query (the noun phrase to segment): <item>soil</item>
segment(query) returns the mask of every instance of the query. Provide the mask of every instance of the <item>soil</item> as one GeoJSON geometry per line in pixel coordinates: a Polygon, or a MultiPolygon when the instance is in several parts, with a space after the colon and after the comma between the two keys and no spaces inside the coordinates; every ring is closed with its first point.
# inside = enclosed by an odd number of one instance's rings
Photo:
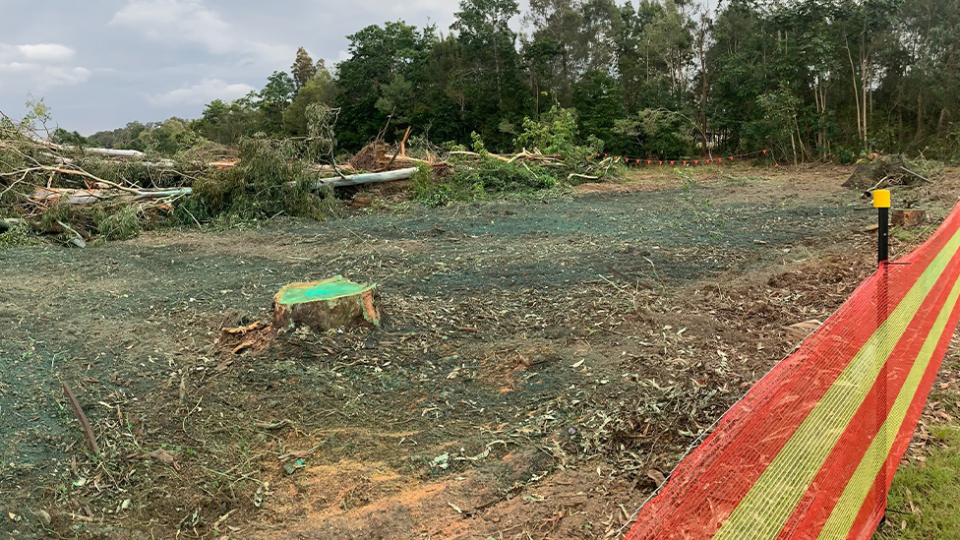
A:
{"type": "MultiPolygon", "coordinates": [[[[429,210],[387,191],[371,190],[372,206],[327,223],[280,220],[245,230],[164,231],[82,250],[48,246],[0,250],[0,531],[13,538],[248,538],[307,539],[380,538],[616,538],[657,484],[723,413],[798,342],[788,325],[828,316],[873,269],[874,238],[864,231],[876,218],[858,192],[840,188],[851,168],[703,168],[691,171],[631,170],[621,182],[583,185],[566,195],[542,200],[489,201],[429,210]],[[268,345],[236,353],[221,329],[270,320],[273,294],[288,283],[336,276],[378,285],[384,319],[379,328],[283,333],[268,345]],[[78,421],[60,384],[70,384],[97,435],[101,455],[90,456],[78,421]]],[[[935,219],[946,214],[960,190],[955,170],[945,180],[909,194],[935,219]]],[[[901,253],[923,239],[929,228],[894,233],[892,253],[901,253]]]]}

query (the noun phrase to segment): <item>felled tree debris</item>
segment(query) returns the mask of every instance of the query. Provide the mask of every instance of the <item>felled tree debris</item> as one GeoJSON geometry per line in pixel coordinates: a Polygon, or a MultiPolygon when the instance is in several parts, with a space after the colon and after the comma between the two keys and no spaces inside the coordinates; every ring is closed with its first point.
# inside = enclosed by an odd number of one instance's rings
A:
{"type": "Polygon", "coordinates": [[[282,288],[275,297],[272,325],[276,330],[284,330],[305,326],[315,331],[324,331],[330,329],[380,325],[380,313],[376,305],[376,286],[355,283],[338,276],[324,280],[307,283],[293,283],[282,288]]]}
{"type": "Polygon", "coordinates": [[[911,186],[926,182],[930,183],[934,182],[916,171],[917,167],[908,163],[901,155],[885,155],[876,157],[869,162],[860,164],[851,176],[842,186],[863,191],[899,186],[911,186]]]}
{"type": "Polygon", "coordinates": [[[383,142],[378,140],[363,147],[347,164],[353,169],[359,171],[384,172],[398,170],[411,167],[418,163],[432,163],[428,161],[411,158],[405,155],[405,138],[398,151],[393,154],[387,154],[387,147],[383,142]]]}
{"type": "Polygon", "coordinates": [[[389,160],[386,156],[386,152],[385,145],[379,140],[366,145],[349,160],[348,164],[355,170],[376,171],[380,170],[381,164],[385,165],[389,160]]]}

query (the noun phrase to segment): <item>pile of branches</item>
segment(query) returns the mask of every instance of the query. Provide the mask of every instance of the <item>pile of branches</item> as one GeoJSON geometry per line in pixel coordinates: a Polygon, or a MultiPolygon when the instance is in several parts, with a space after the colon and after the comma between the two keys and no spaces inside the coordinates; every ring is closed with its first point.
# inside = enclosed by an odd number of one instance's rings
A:
{"type": "Polygon", "coordinates": [[[523,148],[519,153],[506,155],[487,152],[451,151],[448,156],[472,160],[495,159],[509,164],[516,163],[524,167],[535,166],[553,170],[565,175],[568,181],[600,181],[611,172],[615,165],[613,158],[608,158],[595,162],[588,160],[582,160],[558,154],[543,154],[536,151],[531,152],[523,148]]]}
{"type": "Polygon", "coordinates": [[[943,168],[930,167],[924,162],[911,163],[901,155],[873,155],[871,160],[865,163],[861,163],[846,182],[841,186],[865,191],[896,187],[910,187],[924,183],[933,184],[943,173],[943,168]]]}

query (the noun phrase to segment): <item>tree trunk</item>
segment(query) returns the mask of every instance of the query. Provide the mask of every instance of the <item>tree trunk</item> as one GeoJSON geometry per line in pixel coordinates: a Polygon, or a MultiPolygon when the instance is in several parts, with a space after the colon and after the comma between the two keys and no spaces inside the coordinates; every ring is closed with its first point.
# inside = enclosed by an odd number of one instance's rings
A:
{"type": "Polygon", "coordinates": [[[857,121],[858,138],[862,140],[864,138],[863,133],[863,129],[861,125],[861,114],[859,90],[858,90],[856,70],[852,57],[852,53],[849,46],[849,42],[845,34],[845,39],[846,47],[851,68],[853,88],[854,89],[857,121]]]}
{"type": "Polygon", "coordinates": [[[922,86],[918,92],[917,99],[917,127],[915,137],[915,141],[920,139],[922,132],[923,113],[922,104],[922,97],[923,93],[922,86]]]}
{"type": "Polygon", "coordinates": [[[418,169],[414,167],[376,173],[366,173],[353,175],[349,175],[342,177],[333,177],[314,181],[312,185],[313,189],[319,189],[324,186],[329,185],[335,187],[353,186],[370,183],[386,182],[409,179],[418,169]]]}
{"type": "Polygon", "coordinates": [[[949,115],[949,111],[947,107],[943,107],[940,114],[936,130],[939,134],[944,124],[946,119],[949,115]]]}

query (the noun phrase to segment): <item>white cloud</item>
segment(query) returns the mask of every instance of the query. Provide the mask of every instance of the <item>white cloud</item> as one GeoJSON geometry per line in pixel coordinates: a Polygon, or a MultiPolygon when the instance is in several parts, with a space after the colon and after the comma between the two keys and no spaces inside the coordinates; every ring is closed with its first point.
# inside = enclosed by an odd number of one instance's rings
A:
{"type": "Polygon", "coordinates": [[[195,85],[187,86],[164,93],[148,96],[148,100],[152,105],[157,106],[200,105],[205,104],[216,99],[222,99],[226,101],[230,101],[243,96],[255,89],[251,86],[246,84],[229,84],[219,79],[204,79],[195,85]]]}
{"type": "Polygon", "coordinates": [[[67,86],[80,84],[89,80],[92,74],[90,70],[82,67],[75,67],[71,68],[47,65],[39,63],[13,61],[6,63],[0,63],[0,82],[4,82],[7,77],[20,81],[30,88],[40,91],[57,86],[67,86]]]}
{"type": "Polygon", "coordinates": [[[131,0],[114,15],[109,24],[137,31],[148,39],[183,46],[201,46],[212,54],[219,55],[238,54],[266,62],[284,61],[293,56],[293,48],[264,43],[239,36],[243,34],[221,18],[220,14],[204,5],[203,0],[131,0]]]}
{"type": "Polygon", "coordinates": [[[72,48],[59,44],[30,44],[26,45],[20,45],[16,47],[22,56],[27,60],[39,62],[60,62],[69,60],[73,58],[75,52],[72,48]]]}

